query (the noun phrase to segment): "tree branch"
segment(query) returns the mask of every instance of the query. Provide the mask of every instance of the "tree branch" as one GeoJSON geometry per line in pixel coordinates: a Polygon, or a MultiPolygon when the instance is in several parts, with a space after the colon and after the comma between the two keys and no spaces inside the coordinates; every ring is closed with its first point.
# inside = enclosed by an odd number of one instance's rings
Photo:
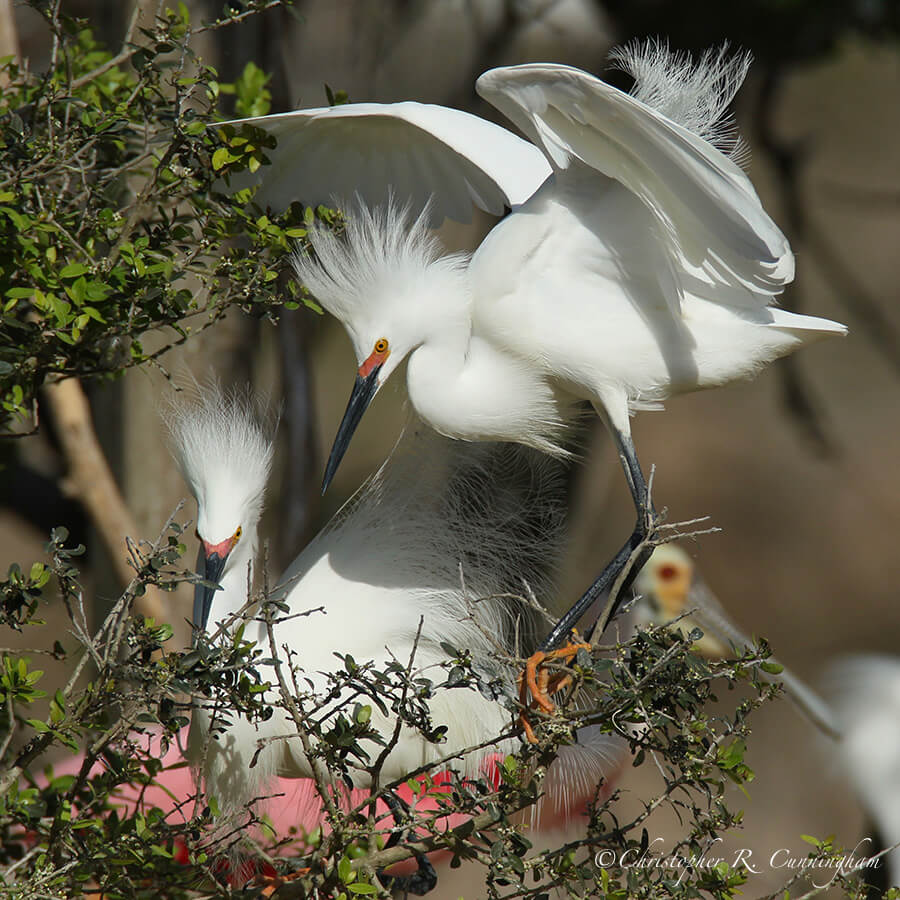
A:
{"type": "MultiPolygon", "coordinates": [[[[0,0],[0,57],[12,56],[19,57],[20,53],[17,30],[12,5],[12,0],[0,0]]],[[[0,75],[0,85],[3,85],[4,78],[0,75]]]]}
{"type": "MultiPolygon", "coordinates": [[[[127,562],[125,550],[125,535],[137,535],[138,531],[111,472],[94,430],[89,404],[79,380],[72,378],[45,387],[45,394],[68,466],[67,488],[84,506],[107,547],[117,577],[125,586],[132,581],[135,573],[127,562]]],[[[160,622],[167,618],[167,605],[159,589],[148,584],[145,594],[134,601],[137,611],[160,622]]]]}

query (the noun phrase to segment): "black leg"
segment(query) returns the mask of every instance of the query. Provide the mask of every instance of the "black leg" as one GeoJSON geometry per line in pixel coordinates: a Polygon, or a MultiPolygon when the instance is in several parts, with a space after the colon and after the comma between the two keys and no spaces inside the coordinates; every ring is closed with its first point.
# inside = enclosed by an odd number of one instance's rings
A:
{"type": "MultiPolygon", "coordinates": [[[[415,854],[419,869],[411,875],[401,876],[388,876],[379,871],[379,878],[392,892],[422,896],[434,889],[437,883],[437,875],[431,863],[424,854],[415,854]]],[[[396,826],[403,820],[409,822],[411,818],[409,806],[394,791],[386,791],[382,797],[391,811],[396,826]]],[[[397,845],[405,832],[394,830],[384,845],[386,849],[397,845]]]]}
{"type": "MultiPolygon", "coordinates": [[[[650,499],[648,486],[641,469],[631,436],[610,427],[637,512],[637,522],[634,532],[586,592],[560,620],[540,646],[540,650],[546,652],[556,649],[566,641],[579,620],[602,594],[608,592],[633,552],[643,541],[656,518],[656,513],[650,499]]],[[[632,568],[629,577],[608,617],[607,622],[612,620],[627,593],[627,589],[653,551],[649,546],[639,556],[632,568]]]]}
{"type": "Polygon", "coordinates": [[[558,648],[567,640],[576,624],[598,597],[608,591],[639,541],[635,542],[635,535],[632,535],[590,587],[560,620],[540,645],[539,650],[549,652],[558,648]]]}
{"type": "Polygon", "coordinates": [[[640,465],[633,442],[629,434],[624,434],[612,429],[613,436],[630,490],[637,514],[637,521],[636,532],[645,528],[647,513],[652,510],[649,494],[649,490],[640,465]]]}

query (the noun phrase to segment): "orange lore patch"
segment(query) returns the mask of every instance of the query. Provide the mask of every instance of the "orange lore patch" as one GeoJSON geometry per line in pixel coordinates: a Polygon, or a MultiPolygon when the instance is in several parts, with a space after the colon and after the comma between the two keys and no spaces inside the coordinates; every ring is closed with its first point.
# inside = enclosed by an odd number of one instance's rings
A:
{"type": "Polygon", "coordinates": [[[383,364],[390,354],[390,350],[387,349],[381,352],[374,350],[358,369],[358,374],[363,378],[368,377],[375,368],[383,364]]]}
{"type": "Polygon", "coordinates": [[[225,558],[232,550],[235,542],[233,536],[215,545],[213,545],[204,540],[202,542],[204,552],[207,557],[215,553],[221,558],[225,558]]]}

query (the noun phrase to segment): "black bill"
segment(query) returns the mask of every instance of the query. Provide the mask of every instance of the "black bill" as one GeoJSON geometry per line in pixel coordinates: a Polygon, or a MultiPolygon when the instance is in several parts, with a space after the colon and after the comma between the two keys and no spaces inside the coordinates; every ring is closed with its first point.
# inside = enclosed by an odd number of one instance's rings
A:
{"type": "Polygon", "coordinates": [[[205,631],[209,617],[215,591],[221,589],[218,585],[228,555],[221,556],[217,553],[212,553],[207,556],[201,546],[198,558],[196,571],[208,584],[196,584],[194,592],[193,617],[193,622],[195,629],[195,635],[205,631]]]}
{"type": "Polygon", "coordinates": [[[378,390],[377,377],[382,365],[376,365],[366,377],[358,374],[343,418],[338,430],[326,467],[321,494],[325,493],[348,447],[354,433],[362,417],[378,390]]]}

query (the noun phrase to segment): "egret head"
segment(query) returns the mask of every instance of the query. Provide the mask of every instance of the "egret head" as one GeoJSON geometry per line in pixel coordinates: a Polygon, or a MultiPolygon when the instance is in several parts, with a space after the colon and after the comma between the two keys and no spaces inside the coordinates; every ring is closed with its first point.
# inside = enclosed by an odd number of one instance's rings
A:
{"type": "MultiPolygon", "coordinates": [[[[193,401],[172,403],[167,419],[175,455],[183,475],[198,504],[197,535],[201,543],[196,572],[208,582],[218,585],[229,571],[239,569],[244,573],[253,560],[257,544],[257,531],[273,456],[272,427],[267,425],[264,411],[257,409],[246,393],[223,393],[217,384],[201,387],[193,401]]],[[[217,587],[196,585],[194,602],[194,625],[201,630],[205,629],[217,587]]]]}
{"type": "Polygon", "coordinates": [[[428,206],[415,218],[408,207],[389,201],[385,206],[369,209],[358,200],[351,206],[343,236],[325,228],[310,228],[309,237],[314,254],[298,252],[292,259],[297,277],[326,309],[343,323],[353,344],[358,364],[354,387],[327,464],[323,485],[323,494],[333,476],[364,413],[380,388],[409,354],[431,338],[459,328],[468,328],[468,295],[464,283],[467,258],[464,254],[445,254],[439,241],[430,230],[428,206]]]}

